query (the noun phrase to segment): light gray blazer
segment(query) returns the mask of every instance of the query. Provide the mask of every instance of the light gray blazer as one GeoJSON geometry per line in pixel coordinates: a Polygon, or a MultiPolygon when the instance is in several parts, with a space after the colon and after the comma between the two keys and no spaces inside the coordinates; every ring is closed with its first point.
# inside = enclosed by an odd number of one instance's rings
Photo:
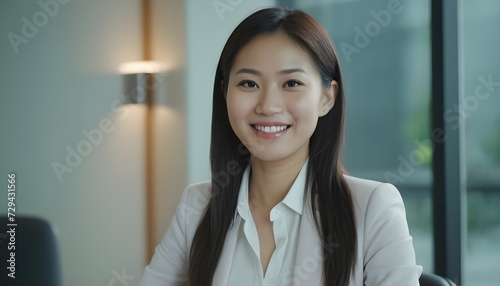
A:
{"type": "MultiPolygon", "coordinates": [[[[405,210],[402,199],[394,185],[345,176],[347,182],[353,194],[355,209],[358,240],[358,248],[356,269],[350,280],[349,286],[412,286],[419,285],[418,281],[423,267],[416,265],[414,248],[407,224],[405,210]]],[[[156,249],[150,264],[146,268],[140,283],[141,286],[186,285],[189,254],[194,235],[210,196],[210,182],[189,185],[185,190],[175,215],[164,237],[156,249]]],[[[322,244],[312,214],[309,196],[304,202],[304,211],[302,215],[294,273],[284,273],[284,282],[292,281],[293,285],[318,286],[323,285],[322,265],[322,244]]],[[[237,218],[234,225],[228,232],[225,243],[213,281],[214,286],[227,285],[228,279],[241,218],[237,218]]],[[[336,246],[332,245],[330,250],[334,251],[336,246]]]]}

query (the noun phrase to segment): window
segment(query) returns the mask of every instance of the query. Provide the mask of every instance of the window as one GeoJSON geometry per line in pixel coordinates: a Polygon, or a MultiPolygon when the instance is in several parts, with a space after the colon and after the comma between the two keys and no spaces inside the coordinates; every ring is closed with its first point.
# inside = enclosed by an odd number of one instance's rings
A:
{"type": "Polygon", "coordinates": [[[467,188],[467,238],[464,245],[464,285],[474,285],[481,286],[497,285],[500,278],[500,247],[498,243],[500,239],[500,64],[500,38],[497,31],[500,26],[500,1],[492,0],[473,1],[469,0],[461,0],[460,28],[463,70],[463,100],[459,110],[465,121],[465,141],[467,188]]]}

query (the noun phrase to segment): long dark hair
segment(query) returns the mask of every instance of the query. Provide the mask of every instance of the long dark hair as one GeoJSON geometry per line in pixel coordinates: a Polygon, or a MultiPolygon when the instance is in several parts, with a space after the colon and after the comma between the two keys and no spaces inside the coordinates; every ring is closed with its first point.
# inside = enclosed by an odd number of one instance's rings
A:
{"type": "Polygon", "coordinates": [[[321,75],[323,86],[327,89],[333,79],[339,84],[334,106],[327,115],[319,118],[316,129],[310,139],[309,148],[309,161],[306,184],[310,193],[312,210],[323,245],[323,270],[325,285],[346,286],[355,268],[357,253],[357,237],[352,195],[344,178],[341,152],[343,141],[344,115],[344,94],[340,68],[334,46],[327,33],[315,19],[302,11],[279,8],[267,8],[254,13],[241,22],[230,36],[223,50],[218,64],[214,83],[210,159],[212,175],[211,198],[195,234],[190,253],[188,278],[190,286],[211,285],[224,246],[226,235],[234,220],[243,170],[250,160],[250,153],[238,138],[230,126],[224,94],[229,80],[229,72],[239,51],[255,37],[266,34],[283,33],[308,51],[321,75]]]}

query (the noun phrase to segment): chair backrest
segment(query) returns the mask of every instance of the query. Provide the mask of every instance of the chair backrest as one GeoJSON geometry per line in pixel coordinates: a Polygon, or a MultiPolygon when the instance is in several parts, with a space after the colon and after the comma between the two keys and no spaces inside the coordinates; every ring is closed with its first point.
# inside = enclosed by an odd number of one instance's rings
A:
{"type": "Polygon", "coordinates": [[[57,241],[54,229],[50,223],[43,219],[31,217],[15,217],[15,227],[8,226],[9,222],[3,214],[0,219],[0,285],[25,286],[25,285],[36,286],[62,286],[61,268],[57,241]],[[11,258],[11,253],[15,253],[15,268],[8,269],[11,263],[6,261],[11,258]],[[8,276],[11,270],[15,270],[15,279],[8,276]]]}
{"type": "Polygon", "coordinates": [[[433,274],[426,273],[422,273],[422,274],[419,280],[420,286],[456,286],[456,284],[450,280],[446,278],[433,274]]]}

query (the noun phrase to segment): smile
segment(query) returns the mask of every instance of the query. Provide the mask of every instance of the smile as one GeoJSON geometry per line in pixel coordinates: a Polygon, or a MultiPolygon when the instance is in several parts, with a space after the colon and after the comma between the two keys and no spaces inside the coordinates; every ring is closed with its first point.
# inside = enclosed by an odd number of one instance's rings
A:
{"type": "Polygon", "coordinates": [[[280,132],[288,128],[291,125],[275,126],[268,126],[256,125],[252,125],[252,127],[262,132],[269,133],[275,133],[280,132]]]}
{"type": "Polygon", "coordinates": [[[252,124],[253,129],[258,137],[263,138],[261,139],[271,140],[276,139],[280,137],[288,131],[291,126],[292,125],[264,125],[252,124]]]}

